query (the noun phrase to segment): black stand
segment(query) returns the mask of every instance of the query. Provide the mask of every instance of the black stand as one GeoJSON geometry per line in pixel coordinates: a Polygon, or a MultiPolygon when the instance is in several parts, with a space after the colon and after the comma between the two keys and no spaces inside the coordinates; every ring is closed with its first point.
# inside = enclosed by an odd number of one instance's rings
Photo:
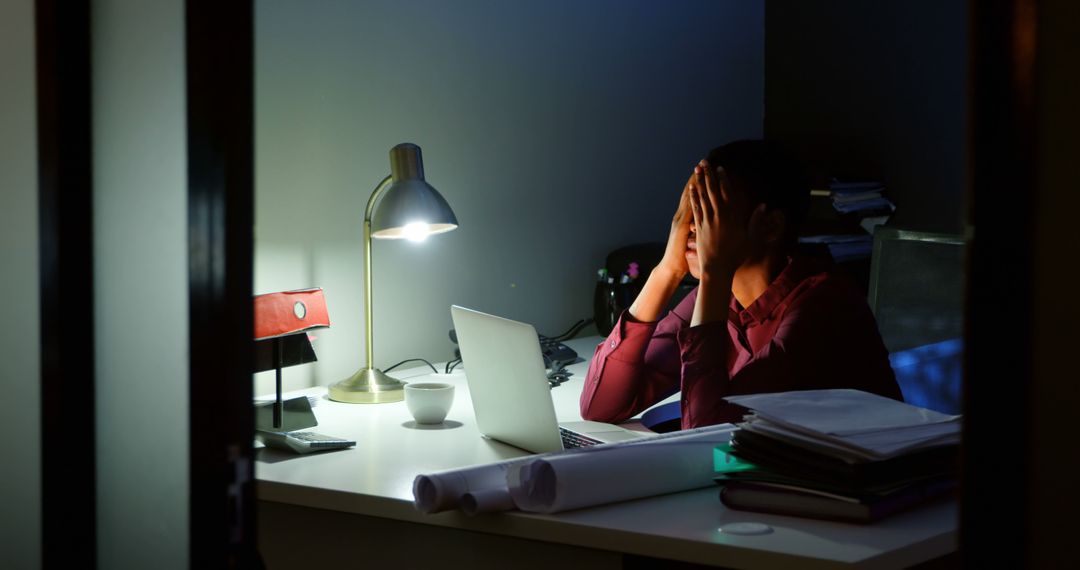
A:
{"type": "Polygon", "coordinates": [[[274,428],[281,428],[282,424],[282,378],[283,356],[283,351],[281,343],[281,337],[274,338],[273,351],[273,358],[275,363],[276,381],[276,397],[273,412],[273,424],[274,428]]]}
{"type": "Polygon", "coordinates": [[[262,404],[257,407],[256,420],[256,428],[261,430],[290,431],[314,425],[309,403],[306,398],[298,398],[287,401],[283,400],[282,370],[286,367],[313,362],[317,359],[306,332],[256,341],[253,372],[275,370],[275,399],[272,404],[262,404]]]}

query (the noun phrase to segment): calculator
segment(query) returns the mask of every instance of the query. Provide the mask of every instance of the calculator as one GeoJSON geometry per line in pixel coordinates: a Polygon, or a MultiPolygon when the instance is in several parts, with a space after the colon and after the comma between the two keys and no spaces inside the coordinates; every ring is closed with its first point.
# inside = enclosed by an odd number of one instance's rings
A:
{"type": "Polygon", "coordinates": [[[324,450],[341,449],[355,446],[355,441],[307,431],[277,432],[260,430],[256,430],[256,438],[268,447],[274,448],[301,454],[324,450]]]}

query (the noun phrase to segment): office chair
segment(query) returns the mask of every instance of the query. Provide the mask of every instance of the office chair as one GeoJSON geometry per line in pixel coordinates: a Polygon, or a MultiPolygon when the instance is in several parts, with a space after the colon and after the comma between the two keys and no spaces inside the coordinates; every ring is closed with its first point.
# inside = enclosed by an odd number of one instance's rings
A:
{"type": "Polygon", "coordinates": [[[868,302],[873,313],[905,399],[908,403],[950,414],[961,413],[961,366],[963,345],[964,239],[958,235],[909,231],[879,226],[874,234],[870,273],[868,302]]]}

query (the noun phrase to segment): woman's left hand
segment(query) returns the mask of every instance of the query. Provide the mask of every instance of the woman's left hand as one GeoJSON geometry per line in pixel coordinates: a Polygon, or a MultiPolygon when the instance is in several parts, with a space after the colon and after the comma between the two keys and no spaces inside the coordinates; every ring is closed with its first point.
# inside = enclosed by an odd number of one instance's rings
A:
{"type": "Polygon", "coordinates": [[[720,275],[730,276],[742,263],[747,256],[749,236],[753,228],[757,226],[764,211],[764,204],[758,205],[754,210],[747,225],[743,212],[747,206],[746,198],[731,188],[730,182],[722,168],[714,169],[703,159],[696,167],[691,182],[690,203],[696,231],[696,246],[701,276],[720,275]]]}

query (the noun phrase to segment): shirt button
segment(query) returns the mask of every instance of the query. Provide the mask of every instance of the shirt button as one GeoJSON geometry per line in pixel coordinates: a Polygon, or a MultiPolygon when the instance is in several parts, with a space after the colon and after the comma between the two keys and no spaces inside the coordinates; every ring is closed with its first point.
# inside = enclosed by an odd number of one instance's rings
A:
{"type": "Polygon", "coordinates": [[[613,339],[610,344],[611,348],[615,348],[617,344],[617,341],[613,339]]]}

